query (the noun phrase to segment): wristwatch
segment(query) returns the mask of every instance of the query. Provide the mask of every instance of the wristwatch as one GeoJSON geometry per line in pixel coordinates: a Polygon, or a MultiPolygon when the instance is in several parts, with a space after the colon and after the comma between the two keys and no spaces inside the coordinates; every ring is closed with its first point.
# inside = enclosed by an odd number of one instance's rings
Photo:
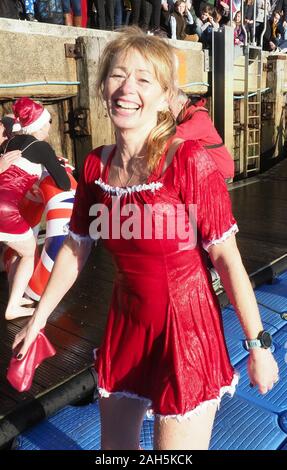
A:
{"type": "Polygon", "coordinates": [[[262,330],[258,335],[256,339],[244,340],[243,344],[246,350],[250,350],[256,348],[260,348],[267,349],[271,347],[272,345],[272,338],[271,334],[267,331],[266,330],[262,330]]]}

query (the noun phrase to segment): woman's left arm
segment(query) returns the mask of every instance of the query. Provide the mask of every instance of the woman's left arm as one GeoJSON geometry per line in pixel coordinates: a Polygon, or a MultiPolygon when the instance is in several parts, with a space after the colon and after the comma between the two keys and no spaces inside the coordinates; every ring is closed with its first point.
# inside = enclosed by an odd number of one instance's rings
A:
{"type": "MultiPolygon", "coordinates": [[[[215,268],[218,272],[230,301],[234,307],[243,329],[246,339],[255,339],[263,328],[255,296],[249,278],[245,269],[236,243],[235,236],[231,235],[228,239],[221,243],[209,246],[209,254],[215,268]]],[[[250,354],[248,362],[248,368],[250,381],[253,385],[257,385],[261,394],[267,393],[278,379],[278,366],[270,350],[258,347],[250,350],[250,354]]]]}

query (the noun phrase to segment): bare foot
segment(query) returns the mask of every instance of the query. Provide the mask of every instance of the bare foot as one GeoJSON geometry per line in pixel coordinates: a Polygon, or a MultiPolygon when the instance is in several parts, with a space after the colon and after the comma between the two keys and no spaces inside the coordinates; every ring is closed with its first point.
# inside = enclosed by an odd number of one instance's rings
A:
{"type": "Polygon", "coordinates": [[[35,309],[21,306],[16,306],[10,309],[12,310],[6,310],[5,317],[6,320],[11,320],[22,317],[31,316],[33,315],[35,309]]]}

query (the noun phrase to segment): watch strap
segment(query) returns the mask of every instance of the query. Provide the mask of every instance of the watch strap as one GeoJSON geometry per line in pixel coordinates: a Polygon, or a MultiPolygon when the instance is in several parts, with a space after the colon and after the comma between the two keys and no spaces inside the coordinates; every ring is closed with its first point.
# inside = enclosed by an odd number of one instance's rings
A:
{"type": "Polygon", "coordinates": [[[244,340],[244,345],[246,350],[248,350],[256,348],[261,348],[262,346],[261,341],[258,339],[253,339],[249,340],[244,340]]]}

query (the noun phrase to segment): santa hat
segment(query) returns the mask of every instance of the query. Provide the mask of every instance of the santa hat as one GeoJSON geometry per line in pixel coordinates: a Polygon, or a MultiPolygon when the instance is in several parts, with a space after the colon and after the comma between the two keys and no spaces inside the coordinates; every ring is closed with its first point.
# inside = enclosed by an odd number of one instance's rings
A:
{"type": "Polygon", "coordinates": [[[22,97],[16,101],[13,107],[14,112],[16,120],[16,123],[19,123],[22,129],[25,134],[32,133],[36,131],[41,129],[44,125],[48,123],[51,118],[50,113],[40,104],[26,97],[22,97]]]}

